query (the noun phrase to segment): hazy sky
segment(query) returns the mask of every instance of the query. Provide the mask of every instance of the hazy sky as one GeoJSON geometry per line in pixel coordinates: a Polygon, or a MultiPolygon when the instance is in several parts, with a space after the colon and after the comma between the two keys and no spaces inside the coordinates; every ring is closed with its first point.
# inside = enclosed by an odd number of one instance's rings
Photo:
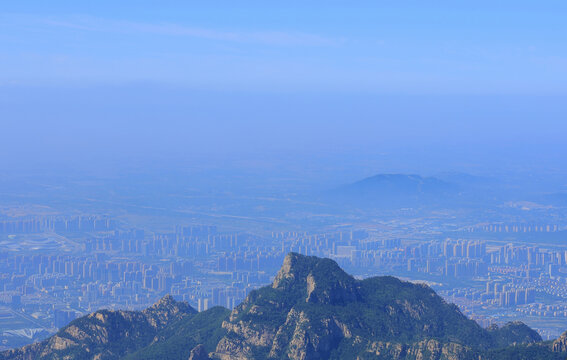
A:
{"type": "Polygon", "coordinates": [[[534,94],[565,93],[567,81],[567,26],[565,20],[567,5],[564,1],[482,1],[468,2],[440,1],[432,2],[414,1],[400,2],[378,1],[352,3],[332,1],[316,2],[285,2],[278,6],[266,1],[250,2],[216,1],[204,2],[174,1],[111,1],[81,2],[80,1],[16,1],[3,3],[0,18],[1,63],[3,70],[0,80],[4,84],[68,84],[77,83],[118,84],[134,81],[167,82],[200,89],[301,90],[360,90],[394,93],[525,93],[534,94]]]}
{"type": "Polygon", "coordinates": [[[363,157],[395,152],[416,153],[419,158],[435,157],[442,163],[446,147],[454,155],[451,164],[458,163],[459,152],[471,155],[462,162],[488,158],[495,149],[518,160],[523,156],[550,159],[565,149],[567,78],[567,3],[563,1],[493,1],[457,2],[453,1],[361,2],[316,1],[306,2],[227,2],[149,1],[52,1],[5,1],[0,10],[0,119],[3,129],[0,139],[1,160],[4,164],[58,158],[122,159],[166,156],[197,157],[203,154],[251,156],[261,154],[357,154],[363,157]]]}

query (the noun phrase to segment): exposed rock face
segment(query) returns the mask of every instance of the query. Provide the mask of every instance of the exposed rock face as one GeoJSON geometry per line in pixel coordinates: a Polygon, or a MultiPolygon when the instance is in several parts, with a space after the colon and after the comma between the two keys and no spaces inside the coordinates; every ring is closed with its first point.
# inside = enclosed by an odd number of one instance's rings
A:
{"type": "Polygon", "coordinates": [[[196,346],[196,347],[192,349],[189,358],[189,360],[210,360],[210,358],[205,348],[202,344],[201,344],[196,346]]]}
{"type": "Polygon", "coordinates": [[[567,331],[566,331],[557,339],[553,342],[552,347],[552,351],[555,352],[567,352],[567,331]]]}
{"type": "Polygon", "coordinates": [[[141,312],[131,311],[114,311],[104,310],[95,312],[74,321],[62,329],[58,333],[42,342],[6,352],[0,354],[0,359],[12,359],[16,360],[39,359],[115,359],[135,350],[136,348],[150,343],[157,332],[173,321],[197,312],[186,303],[176,302],[171,296],[167,295],[152,306],[141,312]]]}
{"type": "Polygon", "coordinates": [[[187,302],[176,302],[171,295],[166,295],[150,307],[142,311],[143,314],[153,328],[157,328],[164,327],[173,320],[177,319],[181,316],[188,314],[193,314],[197,312],[187,302]]]}
{"type": "MultiPolygon", "coordinates": [[[[342,271],[333,260],[307,257],[292,253],[287,256],[272,285],[252,292],[241,305],[234,309],[229,318],[222,326],[228,333],[218,344],[212,356],[218,359],[326,359],[332,356],[343,359],[376,358],[390,359],[451,360],[478,359],[480,352],[496,344],[490,333],[462,315],[454,305],[448,305],[427,286],[405,283],[391,277],[371,278],[360,282],[342,271]]],[[[517,324],[519,331],[515,328],[506,328],[506,341],[522,343],[534,340],[517,324]]]]}
{"type": "Polygon", "coordinates": [[[271,287],[274,296],[293,297],[289,299],[264,299],[260,293],[251,294],[244,302],[233,311],[228,321],[224,322],[223,327],[232,335],[223,338],[217,347],[215,356],[222,359],[255,357],[254,353],[259,348],[263,348],[266,356],[278,359],[283,354],[293,359],[325,358],[342,338],[351,336],[347,326],[332,316],[311,319],[307,312],[294,305],[298,302],[314,306],[323,305],[340,305],[360,299],[354,278],[346,274],[331,260],[305,257],[295,254],[290,254],[286,258],[271,287]],[[274,317],[275,323],[270,321],[274,317]]]}
{"type": "Polygon", "coordinates": [[[443,344],[436,340],[431,339],[429,340],[424,340],[408,348],[407,353],[407,357],[411,358],[420,359],[451,360],[464,360],[474,358],[474,352],[469,348],[457,343],[447,343],[443,344]]]}
{"type": "Polygon", "coordinates": [[[360,299],[355,279],[341,270],[335,262],[329,259],[323,259],[312,257],[306,257],[291,252],[284,260],[283,266],[278,273],[272,285],[273,289],[288,290],[302,286],[302,290],[306,292],[305,301],[309,303],[316,303],[336,305],[348,303],[360,299]]]}

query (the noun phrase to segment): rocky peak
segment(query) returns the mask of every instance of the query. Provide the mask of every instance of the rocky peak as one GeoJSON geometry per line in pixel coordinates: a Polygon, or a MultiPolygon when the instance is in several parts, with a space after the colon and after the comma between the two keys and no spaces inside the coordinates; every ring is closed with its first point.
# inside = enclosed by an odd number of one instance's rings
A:
{"type": "Polygon", "coordinates": [[[278,288],[285,287],[289,283],[299,279],[301,275],[303,269],[307,268],[307,263],[310,259],[306,257],[296,253],[289,253],[284,259],[282,266],[276,276],[272,285],[273,288],[278,288]]]}
{"type": "Polygon", "coordinates": [[[273,289],[293,290],[298,290],[306,294],[305,301],[311,303],[329,303],[334,304],[354,301],[359,298],[358,292],[355,279],[343,271],[336,262],[330,259],[324,259],[311,256],[306,256],[295,253],[290,253],[285,258],[283,264],[272,285],[273,289]]]}
{"type": "Polygon", "coordinates": [[[167,294],[151,306],[144,311],[161,311],[176,312],[174,313],[181,312],[192,312],[196,311],[186,302],[182,301],[176,301],[171,295],[167,294]]]}
{"type": "Polygon", "coordinates": [[[204,346],[205,345],[200,344],[191,350],[190,355],[188,360],[210,360],[210,358],[204,346]]]}
{"type": "Polygon", "coordinates": [[[176,305],[177,301],[169,294],[168,294],[164,296],[151,306],[153,308],[168,308],[176,305]]]}
{"type": "Polygon", "coordinates": [[[335,261],[325,258],[320,258],[313,256],[307,256],[296,253],[289,253],[285,258],[283,264],[275,278],[272,288],[285,288],[299,284],[303,286],[309,276],[314,277],[324,276],[333,279],[349,279],[355,281],[352,277],[344,272],[335,261]]]}
{"type": "Polygon", "coordinates": [[[178,318],[185,315],[198,313],[197,311],[190,306],[187,302],[176,301],[172,296],[168,294],[163,297],[151,306],[142,312],[148,319],[151,325],[155,327],[159,327],[169,323],[170,320],[178,318]]]}

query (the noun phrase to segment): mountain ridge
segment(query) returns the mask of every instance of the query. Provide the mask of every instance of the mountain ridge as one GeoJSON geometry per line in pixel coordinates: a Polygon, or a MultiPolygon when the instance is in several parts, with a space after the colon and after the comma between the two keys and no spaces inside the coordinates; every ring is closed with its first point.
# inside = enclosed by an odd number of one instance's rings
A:
{"type": "Polygon", "coordinates": [[[398,207],[409,207],[422,206],[433,202],[438,203],[440,199],[444,199],[458,195],[459,189],[459,185],[434,177],[425,177],[414,174],[378,174],[344,185],[340,186],[328,192],[326,198],[330,201],[365,207],[387,208],[398,207]]]}
{"type": "Polygon", "coordinates": [[[150,344],[156,334],[172,323],[186,316],[193,315],[197,313],[189,304],[175,301],[170,295],[166,295],[153,305],[142,311],[106,310],[100,310],[72,321],[53,336],[41,342],[0,353],[0,359],[73,359],[77,358],[108,359],[119,358],[140,347],[150,344]]]}
{"type": "Polygon", "coordinates": [[[553,359],[557,356],[567,356],[567,334],[553,343],[544,343],[536,332],[522,323],[510,323],[503,326],[484,329],[461,313],[455,305],[447,303],[428,286],[406,282],[390,276],[372,277],[360,281],[345,272],[333,260],[291,253],[286,257],[272,284],[252,291],[241,304],[231,311],[217,306],[199,314],[186,303],[177,301],[167,295],[145,310],[132,312],[102,310],[75,320],[52,337],[40,343],[0,353],[1,360],[55,359],[128,359],[202,359],[282,359],[307,360],[311,359],[480,360],[512,359],[536,352],[553,359]]]}
{"type": "MultiPolygon", "coordinates": [[[[212,357],[219,359],[321,359],[332,358],[343,359],[387,354],[393,359],[410,358],[414,356],[426,356],[430,349],[453,356],[465,354],[467,358],[497,345],[496,335],[483,329],[475,322],[466,318],[455,305],[447,304],[427,286],[403,282],[393,277],[374,277],[363,280],[357,280],[347,274],[333,261],[291,253],[286,258],[272,285],[253,291],[242,304],[235,308],[223,326],[228,333],[219,343],[212,357]]],[[[542,340],[532,329],[527,341],[535,342],[542,340]]]]}

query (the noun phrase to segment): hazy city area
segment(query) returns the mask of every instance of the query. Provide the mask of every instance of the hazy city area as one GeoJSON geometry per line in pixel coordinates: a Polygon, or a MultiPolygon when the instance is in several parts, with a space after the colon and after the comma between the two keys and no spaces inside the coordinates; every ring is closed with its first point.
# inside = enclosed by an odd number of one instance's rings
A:
{"type": "MultiPolygon", "coordinates": [[[[526,200],[495,199],[484,203],[471,202],[465,192],[480,191],[467,180],[458,184],[439,179],[404,175],[379,175],[316,194],[297,197],[250,197],[246,200],[226,198],[214,199],[215,206],[208,208],[183,192],[167,195],[149,185],[148,191],[159,197],[178,199],[166,210],[160,210],[162,200],[123,200],[118,206],[109,200],[132,195],[105,191],[82,208],[78,189],[65,192],[70,200],[62,207],[57,198],[49,198],[52,189],[37,193],[26,187],[28,199],[21,193],[12,193],[4,198],[0,223],[1,317],[2,348],[7,349],[43,339],[76,318],[100,309],[144,309],[168,293],[202,311],[217,305],[232,309],[254,289],[270,283],[288,252],[332,258],[343,268],[360,278],[378,275],[393,275],[409,281],[426,283],[484,327],[519,319],[536,329],[544,339],[557,338],[567,327],[567,247],[564,243],[567,226],[566,207],[557,205],[557,199],[535,193],[526,196],[526,200]],[[449,200],[452,195],[444,194],[445,203],[432,205],[425,185],[433,180],[447,188],[460,187],[455,199],[449,200]],[[372,194],[387,199],[384,189],[391,196],[404,199],[400,208],[372,200],[372,194]],[[362,188],[369,200],[362,205],[356,194],[362,188]],[[335,201],[356,204],[338,211],[335,201]],[[405,196],[418,188],[420,193],[410,199],[405,196]],[[37,197],[46,199],[44,204],[32,202],[37,197]],[[283,210],[279,202],[284,200],[288,203],[283,210]],[[299,210],[303,220],[295,222],[299,210]],[[368,193],[369,181],[374,189],[368,193]]],[[[475,178],[475,182],[492,180],[475,178]]],[[[453,174],[449,178],[464,178],[453,174]]]]}

